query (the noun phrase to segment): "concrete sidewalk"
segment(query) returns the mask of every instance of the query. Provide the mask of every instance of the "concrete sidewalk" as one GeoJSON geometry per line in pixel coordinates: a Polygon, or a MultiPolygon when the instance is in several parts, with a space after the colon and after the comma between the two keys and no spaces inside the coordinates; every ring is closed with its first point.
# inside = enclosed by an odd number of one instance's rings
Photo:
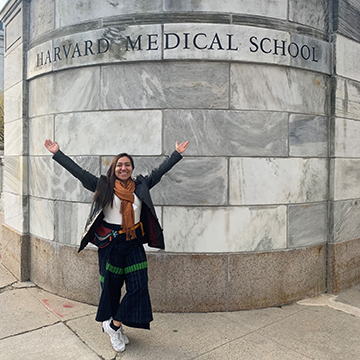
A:
{"type": "Polygon", "coordinates": [[[175,313],[165,314],[155,313],[151,331],[124,328],[130,340],[125,352],[118,354],[112,349],[109,337],[101,331],[101,325],[94,320],[96,307],[76,302],[50,294],[29,283],[19,283],[0,263],[0,356],[1,360],[84,359],[90,360],[101,359],[170,359],[256,359],[293,360],[322,359],[327,360],[360,359],[360,285],[342,293],[338,296],[326,295],[282,307],[257,310],[220,313],[175,313]]]}

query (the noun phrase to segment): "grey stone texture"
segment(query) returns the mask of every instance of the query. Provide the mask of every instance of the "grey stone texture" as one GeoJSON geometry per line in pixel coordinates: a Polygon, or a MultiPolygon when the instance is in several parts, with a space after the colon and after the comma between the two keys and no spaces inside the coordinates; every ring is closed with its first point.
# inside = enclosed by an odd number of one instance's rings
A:
{"type": "Polygon", "coordinates": [[[329,242],[337,243],[343,242],[360,238],[360,224],[359,220],[360,212],[360,202],[359,198],[354,200],[342,201],[337,201],[333,202],[333,229],[331,229],[333,235],[329,242]]]}
{"type": "Polygon", "coordinates": [[[24,12],[22,8],[22,4],[19,5],[14,8],[14,16],[6,24],[6,45],[5,50],[6,52],[10,50],[11,52],[11,48],[20,43],[24,40],[22,39],[23,35],[23,16],[24,12]]]}
{"type": "Polygon", "coordinates": [[[23,67],[23,59],[22,55],[24,50],[22,43],[14,47],[13,51],[9,52],[4,59],[4,71],[6,72],[6,76],[4,78],[4,89],[5,91],[16,84],[22,81],[23,77],[22,75],[23,67]]]}
{"type": "Polygon", "coordinates": [[[328,137],[329,133],[328,128],[328,120],[326,117],[322,117],[305,115],[291,114],[289,120],[289,140],[290,156],[311,157],[328,157],[328,137]]]}
{"type": "Polygon", "coordinates": [[[358,59],[360,52],[360,46],[359,42],[353,40],[337,34],[335,44],[336,68],[336,74],[343,77],[349,78],[356,81],[360,82],[360,67],[357,61],[353,61],[353,59],[358,59]]]}
{"type": "Polygon", "coordinates": [[[325,0],[315,0],[304,2],[301,0],[289,0],[289,20],[294,22],[312,27],[320,30],[325,32],[329,31],[330,19],[332,9],[331,7],[333,2],[325,0]]]}
{"type": "Polygon", "coordinates": [[[102,88],[103,109],[115,109],[192,108],[228,108],[229,65],[224,63],[162,62],[164,63],[150,63],[111,65],[103,67],[102,88]]]}
{"type": "MultiPolygon", "coordinates": [[[[201,206],[217,205],[218,206],[227,205],[228,201],[227,188],[228,179],[227,172],[228,166],[225,158],[209,157],[207,158],[185,158],[163,177],[160,183],[151,191],[153,202],[157,205],[169,205],[176,204],[180,206],[184,205],[201,206]],[[203,184],[199,189],[199,183],[203,184]]],[[[151,170],[159,166],[165,158],[153,158],[143,157],[135,159],[135,168],[134,175],[139,174],[150,174],[151,170]]]]}
{"type": "Polygon", "coordinates": [[[319,204],[290,205],[288,209],[288,244],[289,248],[297,248],[307,246],[312,246],[318,244],[326,243],[328,235],[327,217],[328,213],[327,209],[328,205],[324,202],[319,204]]]}
{"type": "Polygon", "coordinates": [[[347,37],[355,39],[360,42],[360,26],[358,20],[360,13],[360,5],[358,0],[339,0],[334,3],[334,30],[347,37]]]}
{"type": "Polygon", "coordinates": [[[327,92],[329,79],[325,76],[307,71],[290,68],[280,68],[271,66],[239,64],[231,64],[230,74],[231,84],[231,108],[240,110],[275,111],[285,111],[321,115],[325,115],[327,112],[328,101],[327,92]]]}
{"type": "Polygon", "coordinates": [[[328,244],[328,291],[332,293],[337,293],[343,289],[347,289],[359,282],[360,272],[360,258],[359,249],[360,239],[358,238],[353,240],[337,243],[332,243],[328,244]]]}
{"type": "Polygon", "coordinates": [[[334,119],[334,149],[332,153],[333,156],[345,158],[360,158],[360,121],[337,118],[338,119],[334,119]]]}
{"type": "Polygon", "coordinates": [[[2,240],[1,238],[2,246],[2,263],[15,277],[21,281],[29,280],[30,276],[30,260],[28,255],[29,253],[29,235],[23,235],[15,231],[6,225],[2,225],[2,240]]]}
{"type": "Polygon", "coordinates": [[[336,77],[335,94],[335,116],[343,118],[351,119],[356,120],[360,120],[360,86],[358,82],[353,81],[336,77]]]}
{"type": "Polygon", "coordinates": [[[186,153],[187,156],[286,156],[288,153],[288,134],[287,130],[288,122],[288,117],[286,113],[266,112],[225,111],[219,110],[166,110],[164,113],[164,143],[165,153],[170,154],[174,147],[174,144],[177,139],[192,139],[191,144],[186,153]]]}
{"type": "Polygon", "coordinates": [[[30,41],[45,33],[54,29],[55,23],[55,15],[54,17],[55,10],[55,6],[56,0],[32,0],[30,3],[30,41]]]}

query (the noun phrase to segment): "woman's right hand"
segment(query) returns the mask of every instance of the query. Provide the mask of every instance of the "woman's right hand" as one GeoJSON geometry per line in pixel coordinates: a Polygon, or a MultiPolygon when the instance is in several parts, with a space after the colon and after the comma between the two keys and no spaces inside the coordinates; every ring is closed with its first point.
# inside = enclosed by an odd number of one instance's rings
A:
{"type": "Polygon", "coordinates": [[[53,143],[50,139],[46,139],[44,144],[47,149],[53,154],[55,154],[59,149],[60,151],[60,148],[57,142],[53,143]]]}

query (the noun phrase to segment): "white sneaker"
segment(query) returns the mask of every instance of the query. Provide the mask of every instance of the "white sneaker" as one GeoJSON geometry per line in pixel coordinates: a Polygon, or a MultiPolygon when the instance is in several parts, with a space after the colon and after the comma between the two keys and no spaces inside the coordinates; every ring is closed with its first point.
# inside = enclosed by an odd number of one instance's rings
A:
{"type": "Polygon", "coordinates": [[[122,336],[121,329],[120,327],[116,332],[115,330],[111,328],[110,324],[112,320],[110,318],[109,320],[102,322],[102,326],[103,330],[104,331],[110,336],[112,345],[115,351],[119,352],[123,352],[125,349],[125,343],[122,336]]]}
{"type": "Polygon", "coordinates": [[[126,345],[129,344],[129,340],[127,336],[125,334],[123,330],[123,328],[121,324],[120,329],[121,335],[123,340],[126,345]]]}

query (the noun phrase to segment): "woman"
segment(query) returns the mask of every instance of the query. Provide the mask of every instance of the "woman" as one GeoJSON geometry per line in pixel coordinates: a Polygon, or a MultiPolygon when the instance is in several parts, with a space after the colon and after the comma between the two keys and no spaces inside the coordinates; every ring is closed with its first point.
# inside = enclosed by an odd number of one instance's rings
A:
{"type": "Polygon", "coordinates": [[[150,195],[149,190],[158,183],[163,175],[182,159],[182,153],[188,148],[188,141],[180,144],[176,143],[176,150],[159,167],[155,169],[147,176],[140,175],[133,179],[134,162],[131,156],[125,153],[119,154],[113,159],[106,176],[97,177],[81,168],[62,152],[57,142],[46,139],[44,145],[53,155],[53,159],[61,165],[80,181],[85,188],[95,193],[94,199],[81,241],[79,252],[90,242],[98,246],[98,255],[101,286],[102,290],[97,313],[96,320],[102,322],[103,331],[109,334],[113,348],[121,352],[125,350],[125,344],[130,343],[123,331],[122,325],[138,328],[150,329],[150,323],[153,319],[148,288],[147,263],[143,244],[158,248],[164,249],[164,240],[162,230],[159,224],[150,195]],[[125,281],[126,287],[126,293],[120,304],[121,288],[125,281]]]}

